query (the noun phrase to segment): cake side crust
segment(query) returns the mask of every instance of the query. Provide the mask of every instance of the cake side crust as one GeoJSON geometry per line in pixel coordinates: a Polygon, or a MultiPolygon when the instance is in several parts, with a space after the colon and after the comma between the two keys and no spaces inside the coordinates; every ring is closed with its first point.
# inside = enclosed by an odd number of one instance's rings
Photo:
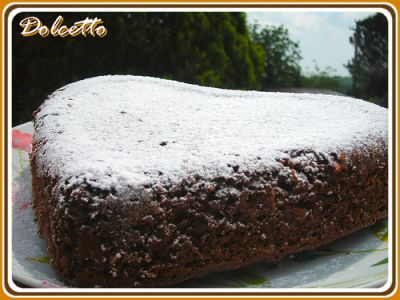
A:
{"type": "Polygon", "coordinates": [[[232,165],[233,175],[228,177],[218,177],[204,182],[201,177],[189,176],[178,185],[167,185],[157,184],[143,187],[150,194],[146,201],[135,199],[121,199],[112,191],[98,189],[85,183],[69,189],[60,188],[59,179],[37,167],[35,163],[39,148],[34,145],[31,157],[34,208],[41,234],[47,242],[53,265],[59,274],[76,286],[85,287],[156,287],[169,285],[212,272],[235,268],[260,260],[273,261],[289,254],[317,247],[372,224],[387,215],[387,143],[383,140],[376,142],[378,147],[355,149],[349,154],[341,152],[326,154],[304,149],[289,151],[285,159],[277,161],[275,168],[267,168],[261,172],[249,172],[232,165]]]}

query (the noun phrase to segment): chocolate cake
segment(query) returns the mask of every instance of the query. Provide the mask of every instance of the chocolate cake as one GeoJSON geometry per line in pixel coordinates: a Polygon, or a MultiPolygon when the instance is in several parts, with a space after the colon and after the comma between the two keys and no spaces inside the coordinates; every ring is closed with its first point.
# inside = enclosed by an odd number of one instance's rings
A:
{"type": "Polygon", "coordinates": [[[257,261],[274,261],[292,253],[312,249],[359,230],[388,215],[388,110],[355,98],[329,95],[276,93],[223,90],[146,77],[124,76],[103,76],[72,83],[54,92],[34,114],[35,131],[31,159],[34,210],[40,234],[46,241],[52,264],[59,275],[72,285],[80,287],[163,287],[212,272],[237,268],[257,261]]]}

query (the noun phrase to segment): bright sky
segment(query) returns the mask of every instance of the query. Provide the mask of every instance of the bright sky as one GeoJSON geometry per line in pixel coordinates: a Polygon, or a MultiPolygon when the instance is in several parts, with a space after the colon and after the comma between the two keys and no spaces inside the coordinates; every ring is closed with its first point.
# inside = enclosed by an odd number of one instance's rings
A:
{"type": "Polygon", "coordinates": [[[372,12],[293,12],[247,12],[248,23],[252,24],[256,22],[261,25],[283,25],[287,28],[292,39],[300,42],[300,48],[302,56],[301,66],[304,73],[314,72],[315,61],[320,69],[331,67],[336,69],[336,75],[349,76],[347,69],[343,66],[354,56],[354,48],[349,42],[349,38],[353,32],[350,28],[354,27],[355,20],[363,19],[373,14],[372,12]]]}

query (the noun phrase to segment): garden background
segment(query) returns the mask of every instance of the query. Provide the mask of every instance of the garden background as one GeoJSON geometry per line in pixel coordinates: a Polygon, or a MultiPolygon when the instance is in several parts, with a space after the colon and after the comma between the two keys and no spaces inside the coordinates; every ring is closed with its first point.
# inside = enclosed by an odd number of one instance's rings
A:
{"type": "Polygon", "coordinates": [[[13,110],[12,122],[13,126],[30,121],[34,110],[43,102],[50,93],[68,83],[93,76],[113,74],[127,74],[160,77],[190,83],[223,88],[248,90],[298,92],[337,93],[357,97],[387,107],[388,89],[388,24],[386,18],[381,14],[372,15],[364,19],[355,21],[352,36],[347,37],[354,48],[354,57],[345,64],[351,76],[347,77],[335,75],[331,68],[320,70],[317,65],[313,73],[307,74],[302,70],[299,63],[302,57],[298,41],[292,40],[288,31],[284,26],[263,26],[248,23],[246,13],[234,12],[178,12],[96,13],[63,13],[64,23],[70,27],[75,21],[91,17],[102,18],[108,31],[106,37],[42,37],[38,35],[27,38],[20,35],[21,29],[19,23],[23,18],[34,15],[45,24],[51,24],[60,13],[35,13],[20,13],[13,19],[12,44],[12,106],[13,110]]]}

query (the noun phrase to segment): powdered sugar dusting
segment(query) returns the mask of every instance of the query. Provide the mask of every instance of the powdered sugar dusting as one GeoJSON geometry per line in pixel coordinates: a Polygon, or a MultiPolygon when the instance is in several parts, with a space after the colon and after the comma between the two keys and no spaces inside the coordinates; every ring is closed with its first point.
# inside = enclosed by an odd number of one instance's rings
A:
{"type": "Polygon", "coordinates": [[[37,154],[38,166],[64,179],[74,178],[73,183],[85,180],[95,187],[113,189],[122,194],[146,184],[167,181],[174,183],[195,174],[205,179],[217,176],[228,176],[233,172],[230,166],[235,165],[241,170],[253,171],[272,166],[290,150],[308,148],[323,153],[348,152],[355,147],[373,146],[378,140],[387,140],[387,110],[376,105],[352,98],[331,95],[274,93],[226,90],[202,87],[171,81],[147,77],[125,76],[103,76],[80,81],[70,84],[52,94],[37,113],[34,140],[45,141],[37,154]]]}

